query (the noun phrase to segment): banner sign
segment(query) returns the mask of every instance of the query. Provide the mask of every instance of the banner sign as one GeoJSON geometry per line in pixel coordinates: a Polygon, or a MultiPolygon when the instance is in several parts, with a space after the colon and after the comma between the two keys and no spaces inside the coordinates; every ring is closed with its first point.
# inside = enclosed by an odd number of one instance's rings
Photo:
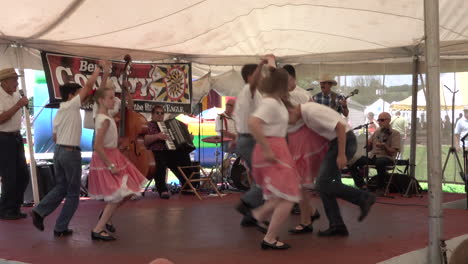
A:
{"type": "MultiPolygon", "coordinates": [[[[128,76],[129,86],[129,91],[134,101],[134,110],[140,112],[150,112],[155,104],[161,104],[167,113],[191,113],[192,88],[191,63],[138,63],[132,62],[131,71],[128,76]]],[[[98,59],[53,53],[41,51],[43,65],[49,90],[50,104],[57,105],[61,100],[59,88],[62,84],[73,82],[84,86],[89,77],[91,76],[97,66],[98,59]]],[[[112,61],[112,70],[109,78],[114,84],[116,88],[115,92],[118,94],[122,92],[122,77],[123,69],[125,65],[125,61],[112,61]]],[[[94,85],[93,89],[97,89],[102,81],[102,73],[94,85]]]]}

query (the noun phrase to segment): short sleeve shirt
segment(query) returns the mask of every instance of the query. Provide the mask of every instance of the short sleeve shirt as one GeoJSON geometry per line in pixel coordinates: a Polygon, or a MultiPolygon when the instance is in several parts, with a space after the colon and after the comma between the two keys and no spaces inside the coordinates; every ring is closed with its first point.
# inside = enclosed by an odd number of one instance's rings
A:
{"type": "Polygon", "coordinates": [[[287,110],[285,106],[282,102],[270,97],[266,97],[262,99],[262,100],[256,111],[252,115],[263,120],[265,123],[263,127],[264,135],[268,137],[285,137],[287,132],[288,120],[288,114],[287,110]]]}

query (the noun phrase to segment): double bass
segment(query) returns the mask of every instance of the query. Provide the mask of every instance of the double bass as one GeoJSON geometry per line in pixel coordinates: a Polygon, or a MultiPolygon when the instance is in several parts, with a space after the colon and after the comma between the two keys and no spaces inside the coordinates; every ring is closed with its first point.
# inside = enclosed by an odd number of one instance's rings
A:
{"type": "Polygon", "coordinates": [[[128,75],[130,74],[131,64],[131,57],[126,54],[124,58],[125,62],[125,66],[123,72],[122,85],[121,100],[119,124],[119,148],[123,155],[125,155],[138,169],[147,179],[151,179],[155,172],[155,160],[152,152],[145,147],[143,137],[147,132],[148,128],[146,119],[142,114],[138,113],[132,109],[127,108],[126,98],[128,93],[128,75]]]}

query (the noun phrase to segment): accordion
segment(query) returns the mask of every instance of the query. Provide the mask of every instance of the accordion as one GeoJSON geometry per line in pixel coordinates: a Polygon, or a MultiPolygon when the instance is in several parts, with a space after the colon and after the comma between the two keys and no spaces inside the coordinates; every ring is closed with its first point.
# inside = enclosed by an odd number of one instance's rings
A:
{"type": "Polygon", "coordinates": [[[156,122],[159,128],[162,132],[168,136],[168,138],[166,141],[166,145],[169,150],[181,150],[188,153],[192,152],[196,148],[193,144],[192,138],[189,132],[186,124],[175,119],[171,119],[163,122],[156,122]]]}

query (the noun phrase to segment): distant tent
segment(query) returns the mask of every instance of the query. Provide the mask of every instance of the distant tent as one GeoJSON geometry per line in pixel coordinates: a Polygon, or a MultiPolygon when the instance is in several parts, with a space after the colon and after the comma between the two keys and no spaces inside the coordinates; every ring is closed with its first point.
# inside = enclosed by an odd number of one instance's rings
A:
{"type": "Polygon", "coordinates": [[[370,105],[366,107],[365,112],[366,113],[373,112],[374,114],[378,114],[382,112],[389,111],[390,107],[390,103],[389,103],[385,101],[381,98],[380,98],[370,105]]]}

